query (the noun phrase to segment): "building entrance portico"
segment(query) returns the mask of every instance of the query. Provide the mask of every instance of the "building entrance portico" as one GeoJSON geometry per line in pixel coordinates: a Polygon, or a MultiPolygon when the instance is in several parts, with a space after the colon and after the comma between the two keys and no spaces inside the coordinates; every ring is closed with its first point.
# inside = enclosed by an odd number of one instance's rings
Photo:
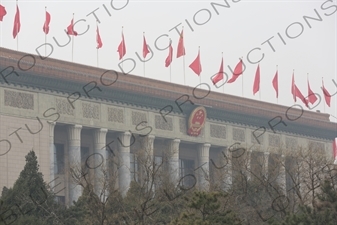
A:
{"type": "MultiPolygon", "coordinates": [[[[158,138],[150,134],[146,136],[142,135],[134,134],[128,131],[124,132],[114,131],[103,128],[94,128],[78,125],[56,123],[56,124],[51,123],[50,128],[54,135],[50,136],[53,147],[51,154],[51,177],[54,177],[56,186],[54,191],[61,200],[69,204],[78,199],[81,195],[83,191],[83,186],[88,182],[92,182],[96,194],[104,199],[104,195],[106,195],[108,190],[106,180],[109,179],[115,179],[114,185],[121,193],[125,197],[132,181],[141,183],[145,181],[149,182],[148,172],[146,168],[152,171],[156,170],[156,168],[161,167],[156,175],[162,175],[166,172],[170,181],[177,185],[188,187],[196,186],[199,190],[209,190],[211,182],[210,171],[211,164],[210,157],[210,153],[219,165],[218,155],[219,149],[211,149],[211,144],[198,144],[187,142],[182,142],[178,139],[172,139],[158,138]],[[69,174],[65,171],[71,171],[69,174]]],[[[164,181],[156,181],[157,185],[164,181]]]]}

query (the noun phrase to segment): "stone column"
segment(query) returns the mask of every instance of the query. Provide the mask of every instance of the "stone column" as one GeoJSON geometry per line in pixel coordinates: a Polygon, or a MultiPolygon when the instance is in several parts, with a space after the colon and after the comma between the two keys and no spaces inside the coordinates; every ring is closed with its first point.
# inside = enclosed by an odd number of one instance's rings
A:
{"type": "Polygon", "coordinates": [[[277,178],[278,182],[278,183],[284,195],[286,195],[286,178],[285,161],[285,155],[281,155],[281,160],[279,172],[278,179],[277,178]]]}
{"type": "Polygon", "coordinates": [[[198,146],[198,166],[196,171],[197,173],[198,181],[200,190],[206,191],[209,190],[209,150],[211,145],[209,143],[205,143],[198,146]]]}
{"type": "Polygon", "coordinates": [[[223,170],[224,172],[223,190],[227,191],[228,190],[232,187],[232,153],[227,147],[223,150],[222,154],[225,154],[226,157],[223,156],[223,160],[222,161],[225,166],[223,170]]]}
{"type": "Polygon", "coordinates": [[[179,165],[179,147],[180,141],[179,139],[175,139],[171,141],[170,142],[169,146],[168,165],[168,171],[170,176],[170,180],[174,185],[178,185],[179,180],[180,176],[179,165]]]}
{"type": "Polygon", "coordinates": [[[123,197],[125,197],[129,189],[131,180],[130,163],[130,147],[131,133],[127,131],[128,132],[121,133],[118,138],[119,164],[118,172],[119,178],[119,189],[123,197]]]}
{"type": "Polygon", "coordinates": [[[247,180],[251,180],[251,162],[252,154],[252,150],[248,150],[247,153],[247,165],[246,172],[247,180]]]}
{"type": "Polygon", "coordinates": [[[264,152],[263,165],[263,169],[262,173],[266,181],[267,179],[268,181],[268,168],[269,162],[268,164],[269,160],[269,157],[270,153],[268,152],[264,152]]]}
{"type": "Polygon", "coordinates": [[[50,180],[49,184],[53,192],[54,192],[55,180],[54,182],[55,176],[55,163],[56,165],[55,152],[56,150],[54,142],[54,130],[56,123],[54,122],[48,122],[49,126],[49,142],[50,164],[50,180]]]}
{"type": "Polygon", "coordinates": [[[106,141],[106,137],[108,130],[106,129],[100,128],[102,129],[95,129],[93,133],[94,135],[94,151],[93,155],[94,161],[94,165],[89,168],[90,169],[94,169],[94,190],[97,195],[97,196],[101,196],[104,197],[100,200],[105,200],[107,194],[107,190],[104,190],[104,193],[102,193],[103,190],[107,184],[107,177],[105,177],[104,173],[107,169],[107,160],[106,141]]]}
{"type": "Polygon", "coordinates": [[[142,146],[144,150],[144,156],[147,164],[151,163],[151,166],[153,161],[154,155],[154,144],[155,136],[153,135],[149,135],[143,138],[143,146],[142,146]]]}
{"type": "Polygon", "coordinates": [[[153,189],[153,185],[151,188],[152,182],[152,176],[154,172],[153,168],[154,152],[154,144],[155,136],[153,135],[149,135],[143,138],[143,140],[142,147],[144,151],[144,159],[143,159],[145,164],[143,166],[142,164],[143,170],[143,181],[148,182],[148,190],[153,189]],[[144,167],[145,165],[145,169],[144,167]]]}
{"type": "MultiPolygon", "coordinates": [[[[72,174],[73,172],[76,176],[81,177],[81,132],[82,126],[80,125],[70,125],[68,128],[68,149],[69,167],[72,174]]],[[[80,197],[82,193],[82,189],[72,177],[71,173],[69,179],[69,202],[71,206],[73,203],[73,201],[77,201],[79,197],[80,197]]]]}

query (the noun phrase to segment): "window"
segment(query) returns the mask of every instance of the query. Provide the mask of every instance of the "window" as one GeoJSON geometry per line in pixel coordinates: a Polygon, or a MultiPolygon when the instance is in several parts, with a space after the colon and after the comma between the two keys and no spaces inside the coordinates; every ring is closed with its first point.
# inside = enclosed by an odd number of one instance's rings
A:
{"type": "Polygon", "coordinates": [[[156,171],[159,166],[159,168],[158,172],[161,171],[163,171],[163,165],[164,167],[163,161],[163,157],[159,156],[155,156],[154,159],[155,167],[156,171]]]}
{"type": "Polygon", "coordinates": [[[155,176],[154,187],[155,189],[159,188],[162,184],[163,180],[162,172],[164,171],[163,157],[159,156],[154,156],[154,165],[155,167],[153,168],[155,172],[155,176]]]}
{"type": "Polygon", "coordinates": [[[209,175],[210,183],[211,185],[215,184],[216,179],[215,179],[217,174],[216,173],[218,172],[216,166],[215,168],[214,164],[217,165],[216,162],[216,160],[212,159],[214,163],[213,165],[212,161],[209,161],[209,175]]]}
{"type": "Polygon", "coordinates": [[[61,205],[65,205],[65,196],[56,196],[55,199],[56,202],[61,205]]]}
{"type": "Polygon", "coordinates": [[[89,148],[87,147],[81,147],[81,162],[84,163],[85,163],[89,155],[89,148]]]}
{"type": "Polygon", "coordinates": [[[55,144],[54,151],[55,162],[54,167],[54,173],[57,174],[64,174],[64,145],[62,144],[55,144]]]}
{"type": "Polygon", "coordinates": [[[118,172],[115,167],[116,165],[114,154],[110,151],[107,151],[107,160],[106,162],[108,167],[108,171],[109,177],[113,178],[114,177],[118,174],[114,174],[117,172],[118,172]]]}
{"type": "MultiPolygon", "coordinates": [[[[89,169],[87,165],[86,166],[86,162],[90,154],[89,153],[89,147],[81,147],[81,160],[82,172],[83,174],[87,173],[89,169]]],[[[88,159],[88,163],[89,167],[91,165],[88,159]]],[[[91,157],[89,158],[93,158],[89,160],[91,160],[95,157],[91,157]]]]}
{"type": "Polygon", "coordinates": [[[138,167],[137,158],[135,154],[134,153],[130,153],[130,165],[131,179],[132,179],[137,182],[138,182],[138,167]]]}
{"type": "Polygon", "coordinates": [[[192,187],[196,181],[194,177],[190,175],[195,175],[194,172],[194,161],[192,160],[179,159],[180,174],[180,178],[183,178],[180,183],[180,185],[187,187],[192,187]]]}

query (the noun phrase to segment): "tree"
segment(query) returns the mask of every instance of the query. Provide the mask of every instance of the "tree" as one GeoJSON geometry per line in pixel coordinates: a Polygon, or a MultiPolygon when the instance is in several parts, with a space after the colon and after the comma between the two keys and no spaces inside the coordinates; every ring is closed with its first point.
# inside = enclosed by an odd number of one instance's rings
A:
{"type": "Polygon", "coordinates": [[[298,212],[293,214],[289,214],[283,221],[273,221],[275,220],[270,221],[270,224],[275,225],[296,225],[301,224],[306,225],[306,224],[310,225],[314,224],[315,225],[325,224],[326,225],[335,225],[337,220],[337,192],[332,190],[331,186],[327,181],[322,187],[323,194],[322,192],[321,196],[321,200],[316,203],[314,207],[311,207],[307,205],[301,205],[298,212]]]}
{"type": "Polygon", "coordinates": [[[228,209],[226,209],[227,205],[226,203],[227,194],[218,192],[214,192],[210,193],[206,192],[194,192],[192,198],[185,198],[187,202],[187,209],[181,214],[179,218],[176,219],[170,224],[175,225],[221,225],[238,225],[242,224],[240,219],[236,215],[235,213],[228,209]]]}
{"type": "Polygon", "coordinates": [[[14,184],[13,188],[8,189],[4,186],[0,202],[0,224],[10,224],[16,222],[15,224],[55,224],[59,224],[59,219],[54,212],[57,211],[57,206],[54,200],[54,196],[52,192],[48,190],[48,185],[43,181],[43,176],[39,169],[37,158],[33,150],[26,155],[26,163],[23,170],[21,172],[19,177],[14,184]]]}

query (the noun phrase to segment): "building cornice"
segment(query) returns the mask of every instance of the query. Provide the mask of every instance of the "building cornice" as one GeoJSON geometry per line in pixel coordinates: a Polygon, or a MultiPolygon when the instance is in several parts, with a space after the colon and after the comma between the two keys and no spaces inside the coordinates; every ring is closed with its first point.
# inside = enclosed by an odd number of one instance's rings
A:
{"type": "MultiPolygon", "coordinates": [[[[91,98],[137,106],[138,107],[155,109],[159,111],[169,105],[173,108],[172,112],[187,115],[194,109],[196,105],[204,105],[207,109],[207,114],[209,119],[241,124],[246,125],[269,128],[268,121],[276,117],[281,117],[286,122],[287,126],[281,124],[275,127],[275,130],[326,139],[332,139],[336,136],[337,130],[337,124],[329,121],[329,115],[304,110],[301,118],[293,122],[286,120],[286,112],[289,117],[296,117],[303,112],[295,108],[288,111],[288,107],[278,105],[229,95],[215,92],[210,92],[185,86],[132,75],[125,75],[118,72],[118,79],[112,86],[105,86],[101,84],[101,76],[107,71],[102,69],[92,67],[53,59],[47,59],[43,60],[38,56],[31,55],[24,57],[22,56],[28,55],[23,53],[1,48],[0,55],[0,72],[7,67],[11,67],[20,75],[18,77],[13,74],[7,77],[8,82],[11,84],[67,93],[81,92],[81,98],[88,98],[83,91],[83,86],[91,82],[91,86],[86,89],[90,90],[94,86],[94,81],[102,91],[94,90],[89,93],[91,98]],[[180,98],[180,105],[187,99],[187,94],[192,102],[196,104],[194,106],[187,102],[181,106],[182,113],[174,101],[180,98]],[[34,66],[26,72],[19,69],[32,67],[33,59],[36,61],[34,66]],[[208,96],[202,99],[197,99],[193,96],[193,92],[197,96],[208,96]],[[20,66],[17,65],[20,60],[20,66]]],[[[111,82],[104,78],[105,83],[111,82]]],[[[1,83],[6,84],[2,78],[1,83]]],[[[12,70],[9,68],[8,73],[12,70]]],[[[108,73],[104,74],[108,77],[108,73]]]]}

